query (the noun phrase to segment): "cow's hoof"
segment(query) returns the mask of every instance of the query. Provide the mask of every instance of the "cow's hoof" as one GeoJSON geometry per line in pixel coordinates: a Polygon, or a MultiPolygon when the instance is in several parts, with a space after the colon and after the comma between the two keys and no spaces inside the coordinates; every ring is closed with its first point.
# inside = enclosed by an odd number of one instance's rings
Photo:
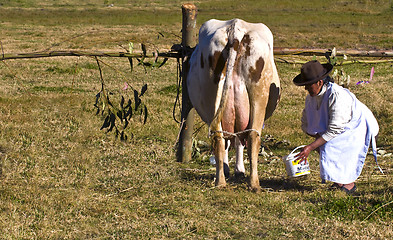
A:
{"type": "Polygon", "coordinates": [[[250,184],[250,185],[252,192],[259,193],[257,192],[261,192],[261,188],[260,187],[259,181],[255,180],[257,181],[252,181],[251,179],[250,184]]]}
{"type": "Polygon", "coordinates": [[[255,193],[260,193],[261,191],[261,190],[260,186],[255,186],[257,187],[251,187],[251,191],[255,193]]]}
{"type": "Polygon", "coordinates": [[[216,179],[215,186],[217,188],[225,188],[226,186],[226,181],[225,180],[223,181],[217,181],[216,179]]]}

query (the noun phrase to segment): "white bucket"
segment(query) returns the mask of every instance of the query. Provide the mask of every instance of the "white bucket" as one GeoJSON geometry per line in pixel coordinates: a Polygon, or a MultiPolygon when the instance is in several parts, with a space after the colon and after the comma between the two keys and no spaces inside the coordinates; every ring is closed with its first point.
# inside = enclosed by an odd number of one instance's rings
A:
{"type": "Polygon", "coordinates": [[[287,175],[290,177],[296,177],[308,174],[310,174],[310,169],[309,165],[308,160],[301,163],[299,163],[300,160],[295,159],[295,156],[300,152],[295,152],[297,149],[305,147],[307,145],[303,145],[296,148],[288,155],[283,157],[283,160],[285,164],[287,175]]]}

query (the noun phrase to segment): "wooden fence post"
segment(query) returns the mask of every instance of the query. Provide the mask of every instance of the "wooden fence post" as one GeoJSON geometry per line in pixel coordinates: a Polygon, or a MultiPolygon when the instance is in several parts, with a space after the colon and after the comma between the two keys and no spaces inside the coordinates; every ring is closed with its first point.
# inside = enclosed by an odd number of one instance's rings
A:
{"type": "Polygon", "coordinates": [[[182,56],[182,94],[181,127],[178,147],[177,156],[177,161],[182,162],[186,162],[191,159],[192,149],[192,137],[194,125],[195,113],[189,98],[186,81],[189,68],[190,49],[196,45],[196,23],[197,9],[195,5],[187,3],[182,5],[182,14],[183,18],[182,27],[182,47],[183,51],[182,56]]]}

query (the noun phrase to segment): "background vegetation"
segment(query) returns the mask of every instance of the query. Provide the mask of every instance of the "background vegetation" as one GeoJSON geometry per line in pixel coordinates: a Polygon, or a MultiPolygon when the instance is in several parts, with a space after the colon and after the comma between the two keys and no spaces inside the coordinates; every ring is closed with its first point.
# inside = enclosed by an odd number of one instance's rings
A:
{"type": "MultiPolygon", "coordinates": [[[[143,126],[136,117],[128,134],[135,136],[124,143],[100,130],[103,119],[95,114],[95,96],[101,89],[100,75],[95,60],[87,57],[58,57],[54,58],[8,60],[0,63],[0,235],[2,239],[197,239],[309,238],[314,239],[389,239],[393,237],[393,218],[392,149],[393,84],[392,63],[376,64],[356,64],[339,67],[351,76],[350,88],[374,113],[380,124],[378,147],[387,152],[378,160],[386,175],[379,174],[371,156],[367,158],[364,170],[358,181],[358,195],[353,197],[328,190],[328,184],[320,183],[317,155],[311,156],[312,175],[295,179],[286,179],[284,165],[279,159],[297,146],[312,141],[300,131],[300,116],[306,91],[291,84],[293,78],[299,71],[300,65],[277,63],[283,90],[281,102],[273,117],[267,121],[263,138],[266,154],[260,158],[259,173],[263,193],[256,194],[249,191],[246,183],[229,178],[229,186],[222,190],[214,189],[214,166],[209,164],[210,148],[200,143],[208,143],[206,125],[197,120],[196,145],[199,149],[191,163],[176,163],[174,148],[178,133],[178,125],[171,116],[177,89],[177,65],[173,58],[161,69],[135,68],[132,73],[127,59],[102,58],[104,82],[115,96],[133,94],[130,89],[124,90],[125,82],[139,90],[145,84],[149,84],[143,100],[149,109],[148,122],[143,126]],[[371,67],[375,68],[374,79],[368,84],[356,86],[356,82],[369,80],[371,67]]],[[[124,51],[130,42],[147,44],[148,50],[168,51],[172,45],[181,42],[181,1],[115,1],[103,0],[75,1],[29,0],[9,1],[0,2],[0,28],[2,52],[8,53],[71,49],[124,51]]],[[[236,17],[255,22],[262,22],[269,26],[275,37],[275,46],[284,47],[355,49],[393,49],[393,7],[391,1],[364,0],[354,1],[236,1],[202,0],[193,2],[198,6],[198,26],[209,18],[228,19],[236,17]]],[[[313,56],[296,58],[311,60],[313,56]]]]}

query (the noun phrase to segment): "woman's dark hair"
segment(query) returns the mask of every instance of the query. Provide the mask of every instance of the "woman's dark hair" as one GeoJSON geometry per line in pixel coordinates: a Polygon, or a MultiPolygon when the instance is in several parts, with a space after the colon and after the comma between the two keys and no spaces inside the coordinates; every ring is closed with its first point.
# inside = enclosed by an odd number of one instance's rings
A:
{"type": "Polygon", "coordinates": [[[328,76],[324,78],[323,81],[324,84],[328,84],[330,82],[334,83],[334,79],[333,79],[329,76],[328,76]]]}

